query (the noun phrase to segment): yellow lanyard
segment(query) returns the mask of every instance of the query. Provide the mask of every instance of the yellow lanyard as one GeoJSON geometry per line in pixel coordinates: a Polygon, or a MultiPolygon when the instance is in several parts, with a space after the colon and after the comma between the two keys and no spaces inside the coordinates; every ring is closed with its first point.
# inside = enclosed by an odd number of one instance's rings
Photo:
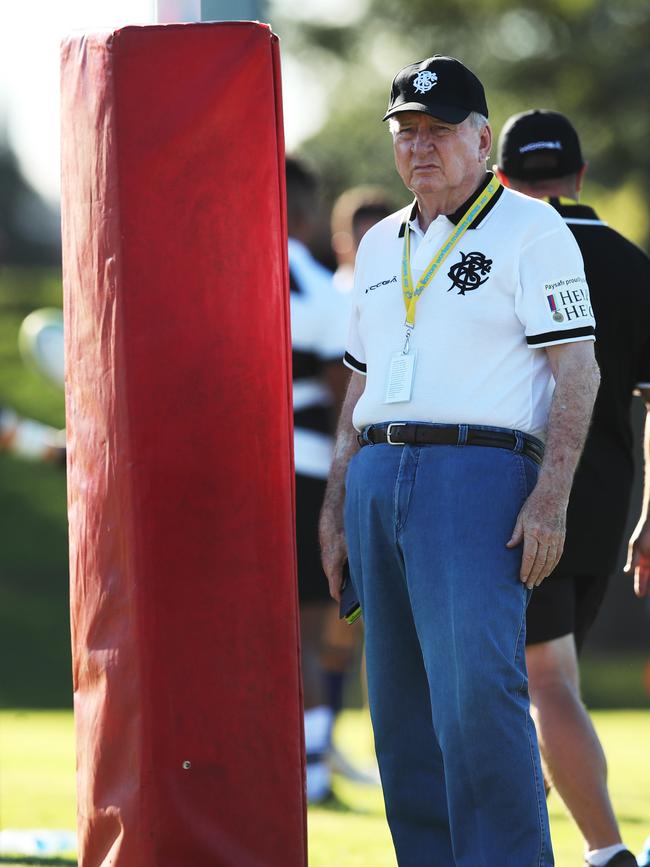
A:
{"type": "Polygon", "coordinates": [[[415,324],[416,304],[423,291],[432,281],[443,262],[472,223],[483,210],[501,186],[497,178],[493,177],[478,197],[469,207],[459,222],[435,255],[414,288],[411,275],[410,254],[410,224],[406,222],[402,262],[402,289],[404,302],[406,310],[406,338],[403,352],[407,354],[410,334],[415,324]]]}

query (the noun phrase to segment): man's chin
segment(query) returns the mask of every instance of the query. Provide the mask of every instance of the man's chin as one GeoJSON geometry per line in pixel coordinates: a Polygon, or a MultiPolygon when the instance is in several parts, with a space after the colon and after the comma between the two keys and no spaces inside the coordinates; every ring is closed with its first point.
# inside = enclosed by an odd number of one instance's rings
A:
{"type": "Polygon", "coordinates": [[[445,178],[439,173],[434,174],[436,175],[423,177],[423,176],[412,178],[412,182],[409,188],[415,195],[424,195],[438,192],[446,188],[445,178]]]}

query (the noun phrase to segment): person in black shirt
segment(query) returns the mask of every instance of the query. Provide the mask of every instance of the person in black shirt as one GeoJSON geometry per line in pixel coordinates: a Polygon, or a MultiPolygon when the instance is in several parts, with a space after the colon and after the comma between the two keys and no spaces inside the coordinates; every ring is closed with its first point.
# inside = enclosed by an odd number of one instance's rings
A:
{"type": "MultiPolygon", "coordinates": [[[[598,867],[636,867],[636,859],[623,845],[608,793],[605,755],[580,695],[577,657],[603,600],[609,577],[614,570],[627,517],[634,473],[630,411],[633,393],[638,390],[650,407],[650,260],[636,247],[600,219],[592,208],[577,203],[586,169],[576,131],[566,117],[553,111],[535,110],[512,116],[506,123],[499,138],[497,175],[503,184],[535,198],[546,199],[564,218],[580,247],[596,323],[596,355],[601,372],[601,385],[594,409],[592,425],[576,475],[568,507],[565,550],[553,574],[533,593],[527,614],[527,659],[530,693],[548,785],[555,786],[585,838],[586,863],[598,867]]],[[[650,562],[650,523],[644,516],[633,539],[637,595],[649,591],[647,575],[650,562]]],[[[553,316],[571,316],[570,300],[580,307],[580,292],[565,284],[556,290],[564,294],[565,314],[555,311],[553,316]]]]}

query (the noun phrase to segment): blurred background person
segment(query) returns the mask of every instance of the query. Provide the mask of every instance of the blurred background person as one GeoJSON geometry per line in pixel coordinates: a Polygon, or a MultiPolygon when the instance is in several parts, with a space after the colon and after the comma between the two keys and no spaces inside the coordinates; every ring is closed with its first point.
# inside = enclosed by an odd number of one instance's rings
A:
{"type": "MultiPolygon", "coordinates": [[[[575,820],[585,840],[586,863],[598,867],[636,867],[638,861],[623,845],[607,788],[607,766],[604,751],[580,695],[578,656],[603,600],[610,574],[614,571],[629,508],[634,473],[631,407],[633,394],[637,389],[650,407],[650,261],[644,253],[601,220],[593,209],[578,202],[587,166],[575,128],[566,117],[553,111],[533,110],[512,116],[504,125],[499,140],[497,173],[503,184],[532,197],[547,200],[566,221],[581,250],[597,327],[596,354],[601,372],[601,384],[594,410],[591,428],[575,478],[568,509],[565,551],[553,574],[533,593],[527,612],[527,660],[530,692],[547,782],[555,787],[575,820]]],[[[545,288],[552,318],[570,316],[586,302],[579,288],[566,285],[545,288]],[[554,294],[561,294],[565,315],[555,308],[554,294]]],[[[646,511],[649,497],[647,478],[644,515],[635,533],[634,564],[650,560],[650,522],[646,511]]],[[[647,583],[637,584],[638,595],[645,595],[647,583]]]]}
{"type": "Polygon", "coordinates": [[[331,772],[326,758],[331,743],[334,714],[327,697],[321,667],[321,648],[326,615],[332,604],[320,560],[317,525],[331,459],[335,415],[347,384],[348,374],[342,363],[347,329],[348,307],[343,297],[333,289],[331,273],[314,258],[308,247],[315,229],[318,215],[317,177],[307,164],[295,157],[286,158],[286,170],[293,379],[294,443],[296,479],[296,522],[305,736],[307,760],[307,795],[310,803],[321,803],[331,796],[331,772]]]}
{"type": "Polygon", "coordinates": [[[368,229],[390,214],[396,209],[393,201],[386,191],[379,186],[363,185],[345,190],[336,200],[332,208],[331,223],[331,245],[337,261],[337,268],[334,274],[334,284],[338,292],[345,294],[352,292],[355,260],[359,244],[368,229]]]}
{"type": "MultiPolygon", "coordinates": [[[[18,335],[18,341],[22,358],[25,364],[62,392],[64,385],[64,343],[62,310],[52,308],[42,308],[31,312],[21,324],[18,335]]],[[[6,450],[22,458],[55,462],[64,466],[66,457],[65,444],[65,432],[35,419],[23,416],[7,405],[0,405],[0,450],[6,450]]]]}
{"type": "MultiPolygon", "coordinates": [[[[333,277],[334,288],[345,299],[347,316],[350,312],[356,254],[360,242],[368,229],[395,210],[394,202],[381,187],[366,185],[351,188],[343,192],[334,203],[331,216],[331,244],[338,266],[333,277]]],[[[321,665],[325,686],[325,696],[335,720],[343,705],[347,675],[355,670],[363,642],[362,620],[351,626],[339,618],[338,606],[330,604],[326,615],[321,652],[321,665]]],[[[329,769],[358,783],[377,785],[379,781],[377,767],[368,769],[357,767],[332,741],[328,753],[329,769]]]]}
{"type": "Polygon", "coordinates": [[[65,466],[65,431],[57,429],[36,420],[20,416],[12,409],[6,406],[0,406],[0,450],[7,450],[23,458],[55,462],[65,466]]]}

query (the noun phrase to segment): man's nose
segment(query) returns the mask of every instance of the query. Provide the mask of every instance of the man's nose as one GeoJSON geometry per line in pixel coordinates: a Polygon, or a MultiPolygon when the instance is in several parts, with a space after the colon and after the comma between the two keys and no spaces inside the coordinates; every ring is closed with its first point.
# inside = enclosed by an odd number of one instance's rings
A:
{"type": "Polygon", "coordinates": [[[435,143],[435,139],[430,130],[421,129],[417,131],[413,140],[412,149],[415,154],[419,151],[424,152],[431,150],[435,143]]]}

